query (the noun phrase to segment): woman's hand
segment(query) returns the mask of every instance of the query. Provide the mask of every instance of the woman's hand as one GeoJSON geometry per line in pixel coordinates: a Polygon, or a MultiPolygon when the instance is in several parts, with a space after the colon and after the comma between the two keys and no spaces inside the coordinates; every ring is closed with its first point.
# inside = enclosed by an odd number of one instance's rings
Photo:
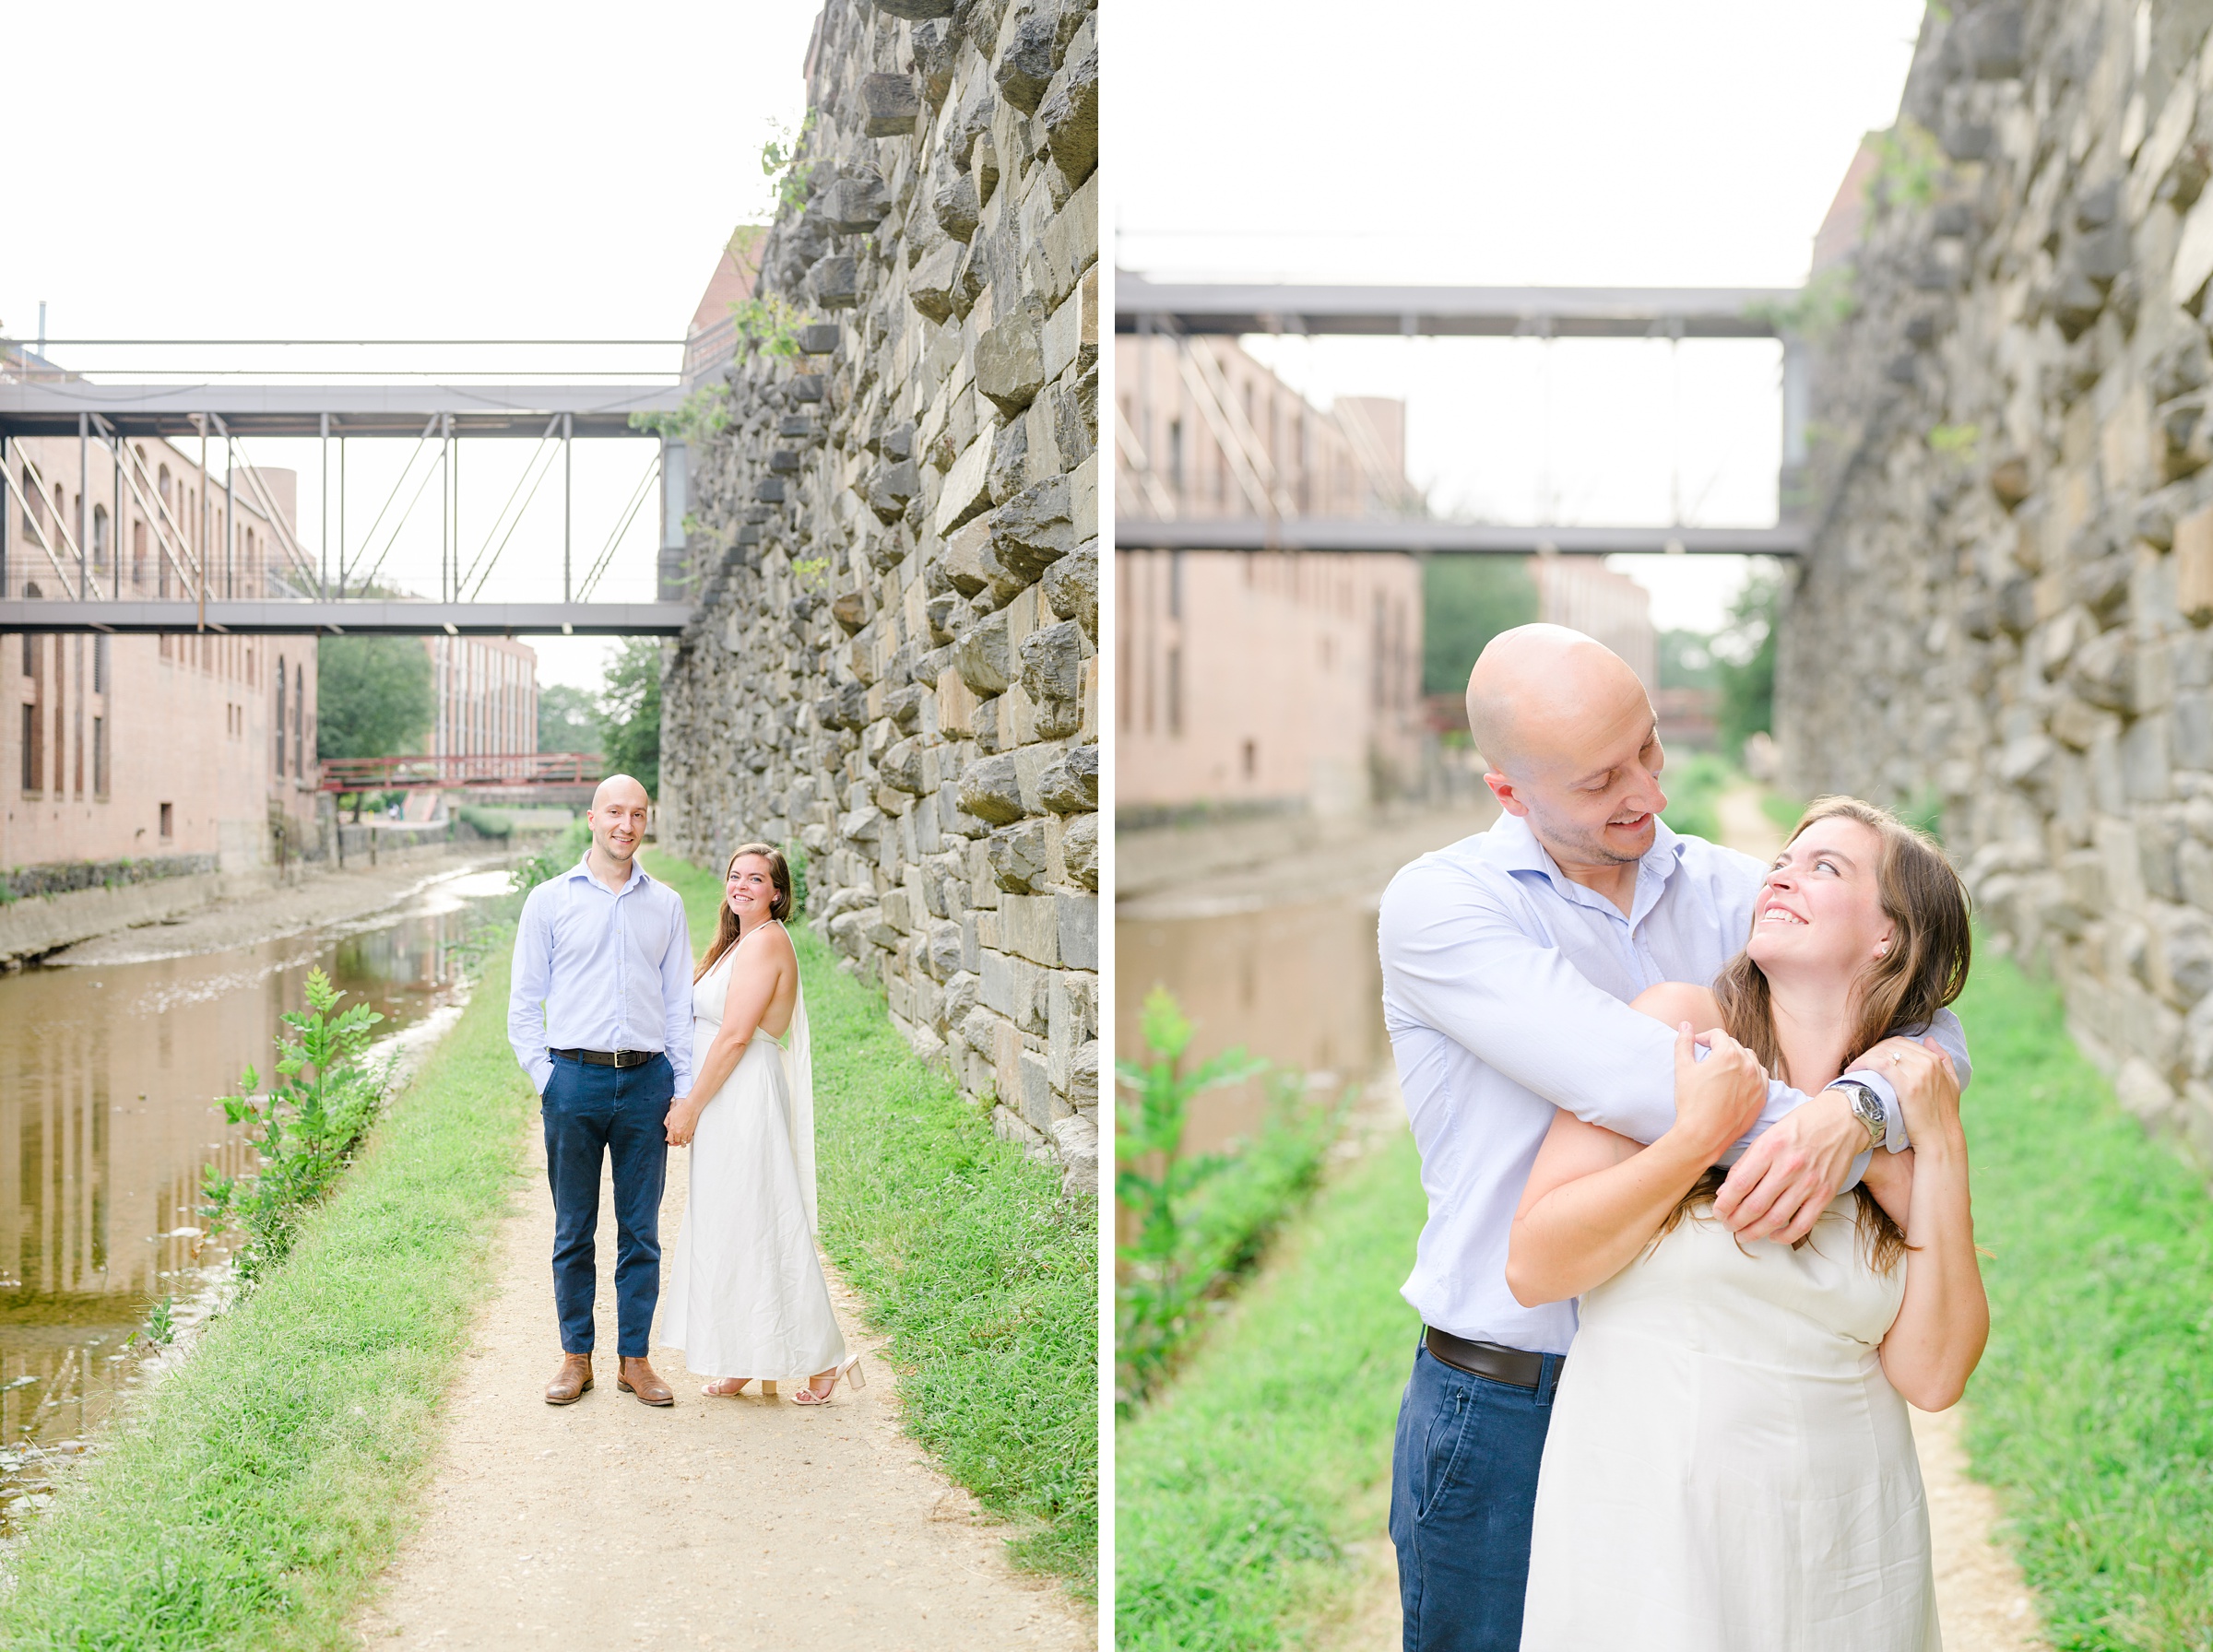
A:
{"type": "Polygon", "coordinates": [[[693,1138],[698,1119],[704,1109],[704,1103],[696,1103],[692,1095],[674,1099],[666,1119],[666,1136],[669,1146],[688,1146],[693,1138]]]}
{"type": "Polygon", "coordinates": [[[1890,1081],[1898,1095],[1911,1140],[1914,1143],[1958,1140],[1960,1135],[1959,1104],[1960,1086],[1956,1068],[1949,1056],[1932,1038],[1917,1041],[1899,1036],[1883,1041],[1851,1064],[1854,1069],[1874,1069],[1890,1081]]]}
{"type": "Polygon", "coordinates": [[[1759,1116],[1768,1096],[1768,1075],[1752,1053],[1720,1029],[1694,1036],[1690,1022],[1679,1022],[1675,1052],[1676,1130],[1705,1150],[1710,1163],[1743,1135],[1759,1116]],[[1703,1061],[1697,1060],[1693,1047],[1703,1044],[1710,1052],[1703,1061]]]}

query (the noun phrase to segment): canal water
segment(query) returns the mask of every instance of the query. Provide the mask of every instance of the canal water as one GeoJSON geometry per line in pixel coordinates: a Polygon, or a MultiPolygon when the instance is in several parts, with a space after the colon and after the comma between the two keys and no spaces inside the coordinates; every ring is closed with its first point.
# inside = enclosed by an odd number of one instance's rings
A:
{"type": "MultiPolygon", "coordinates": [[[[1125,916],[1117,925],[1116,1046],[1123,1060],[1142,1060],[1142,1000],[1156,985],[1175,995],[1195,1029],[1185,1068],[1235,1045],[1278,1066],[1298,1068],[1318,1090],[1367,1082],[1390,1057],[1382,1020],[1376,924],[1378,894],[1365,893],[1320,903],[1273,904],[1179,916],[1125,916]]],[[[1266,1092],[1256,1082],[1206,1093],[1194,1101],[1184,1138],[1187,1151],[1206,1151],[1254,1132],[1262,1121],[1266,1092]]]]}
{"type": "MultiPolygon", "coordinates": [[[[220,1291],[230,1243],[202,1232],[200,1186],[207,1166],[232,1174],[251,1169],[254,1150],[216,1103],[250,1063],[269,1082],[280,1015],[303,1009],[306,974],[320,965],[351,1003],[364,1000],[383,1015],[379,1039],[404,1032],[456,997],[469,960],[510,886],[508,873],[478,871],[432,882],[402,907],[360,923],[211,954],[90,967],[34,968],[0,978],[0,1535],[42,1504],[58,1464],[84,1450],[118,1394],[160,1364],[163,1344],[148,1334],[148,1322],[190,1326],[220,1291]]],[[[160,930],[145,931],[155,952],[160,930]]]]}

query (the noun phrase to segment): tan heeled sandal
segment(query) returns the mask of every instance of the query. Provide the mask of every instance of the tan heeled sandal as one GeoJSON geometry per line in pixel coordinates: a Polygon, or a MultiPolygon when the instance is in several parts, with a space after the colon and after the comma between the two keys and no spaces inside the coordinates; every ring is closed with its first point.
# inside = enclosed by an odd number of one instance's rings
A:
{"type": "Polygon", "coordinates": [[[855,1389],[865,1388],[866,1378],[859,1353],[850,1355],[830,1373],[831,1388],[819,1395],[814,1394],[810,1386],[803,1386],[792,1395],[793,1403],[812,1406],[827,1404],[833,1397],[839,1380],[849,1377],[855,1389]]]}

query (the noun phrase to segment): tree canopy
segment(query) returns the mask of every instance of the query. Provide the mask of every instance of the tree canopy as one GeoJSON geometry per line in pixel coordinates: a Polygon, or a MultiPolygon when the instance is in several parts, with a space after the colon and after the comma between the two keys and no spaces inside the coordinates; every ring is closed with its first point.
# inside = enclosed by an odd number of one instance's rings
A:
{"type": "Polygon", "coordinates": [[[316,708],[317,756],[324,758],[353,758],[408,754],[420,750],[436,712],[432,660],[420,641],[410,637],[340,636],[319,638],[316,708]]]}
{"type": "Polygon", "coordinates": [[[598,702],[589,690],[567,685],[550,684],[539,687],[538,704],[538,749],[542,752],[587,752],[596,749],[599,738],[598,702]]]}
{"type": "Polygon", "coordinates": [[[1537,620],[1539,601],[1524,559],[1478,556],[1428,558],[1424,572],[1424,649],[1423,690],[1426,694],[1459,694],[1464,691],[1470,673],[1484,646],[1499,632],[1537,620]]]}
{"type": "Polygon", "coordinates": [[[598,713],[600,748],[608,773],[628,773],[641,782],[650,796],[657,800],[660,739],[662,646],[656,639],[624,638],[609,661],[598,713]]]}

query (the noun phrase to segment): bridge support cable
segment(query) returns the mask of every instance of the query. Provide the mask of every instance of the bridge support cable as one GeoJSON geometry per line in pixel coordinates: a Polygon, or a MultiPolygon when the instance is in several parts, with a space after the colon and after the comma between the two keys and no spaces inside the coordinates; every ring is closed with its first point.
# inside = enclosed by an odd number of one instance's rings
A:
{"type": "MultiPolygon", "coordinates": [[[[258,467],[252,464],[243,437],[234,439],[219,415],[211,415],[217,429],[225,440],[227,453],[245,461],[244,477],[253,502],[270,523],[279,545],[286,553],[293,568],[303,580],[316,581],[317,570],[290,529],[260,476],[258,467]]],[[[236,476],[239,466],[233,462],[230,474],[236,476]]]]}
{"type": "Polygon", "coordinates": [[[609,566],[617,549],[652,491],[661,469],[661,458],[657,448],[629,500],[624,512],[599,555],[586,573],[574,599],[579,602],[588,601],[609,566]]]}
{"type": "Polygon", "coordinates": [[[145,469],[143,456],[134,445],[122,442],[119,431],[117,438],[124,456],[123,477],[132,501],[152,528],[157,553],[173,570],[183,591],[194,594],[199,587],[198,560],[183,529],[145,469]]]}
{"type": "Polygon", "coordinates": [[[1124,463],[1137,477],[1148,505],[1155,516],[1163,520],[1172,519],[1177,513],[1174,503],[1151,464],[1147,454],[1117,398],[1115,406],[1117,427],[1117,453],[1124,463]]]}
{"type": "Polygon", "coordinates": [[[39,503],[35,511],[27,503],[25,492],[11,472],[7,477],[7,486],[23,510],[25,518],[66,595],[72,585],[72,574],[47,537],[43,520],[51,514],[53,528],[78,566],[77,583],[81,587],[87,561],[82,549],[70,532],[65,513],[50,505],[46,498],[49,484],[33,458],[18,444],[18,461],[22,470],[29,473],[39,503]]]}
{"type": "Polygon", "coordinates": [[[1259,515],[1296,515],[1296,509],[1275,474],[1274,467],[1231,395],[1210,346],[1194,347],[1189,339],[1177,338],[1179,372],[1243,491],[1259,515]]]}
{"type": "Polygon", "coordinates": [[[565,450],[554,444],[561,419],[555,415],[487,534],[486,538],[460,579],[469,600],[477,599],[552,466],[552,459],[565,450]]]}
{"type": "MultiPolygon", "coordinates": [[[[385,558],[437,467],[434,453],[429,446],[441,423],[441,415],[432,414],[377,514],[361,541],[363,551],[372,544],[416,463],[426,452],[433,452],[433,457],[385,545],[368,572],[353,583],[362,590],[373,584],[385,558]]],[[[343,596],[347,582],[342,555],[340,591],[343,596]]],[[[341,437],[341,478],[344,470],[344,441],[341,437]]],[[[343,521],[341,513],[341,534],[343,537],[343,521]]]]}

